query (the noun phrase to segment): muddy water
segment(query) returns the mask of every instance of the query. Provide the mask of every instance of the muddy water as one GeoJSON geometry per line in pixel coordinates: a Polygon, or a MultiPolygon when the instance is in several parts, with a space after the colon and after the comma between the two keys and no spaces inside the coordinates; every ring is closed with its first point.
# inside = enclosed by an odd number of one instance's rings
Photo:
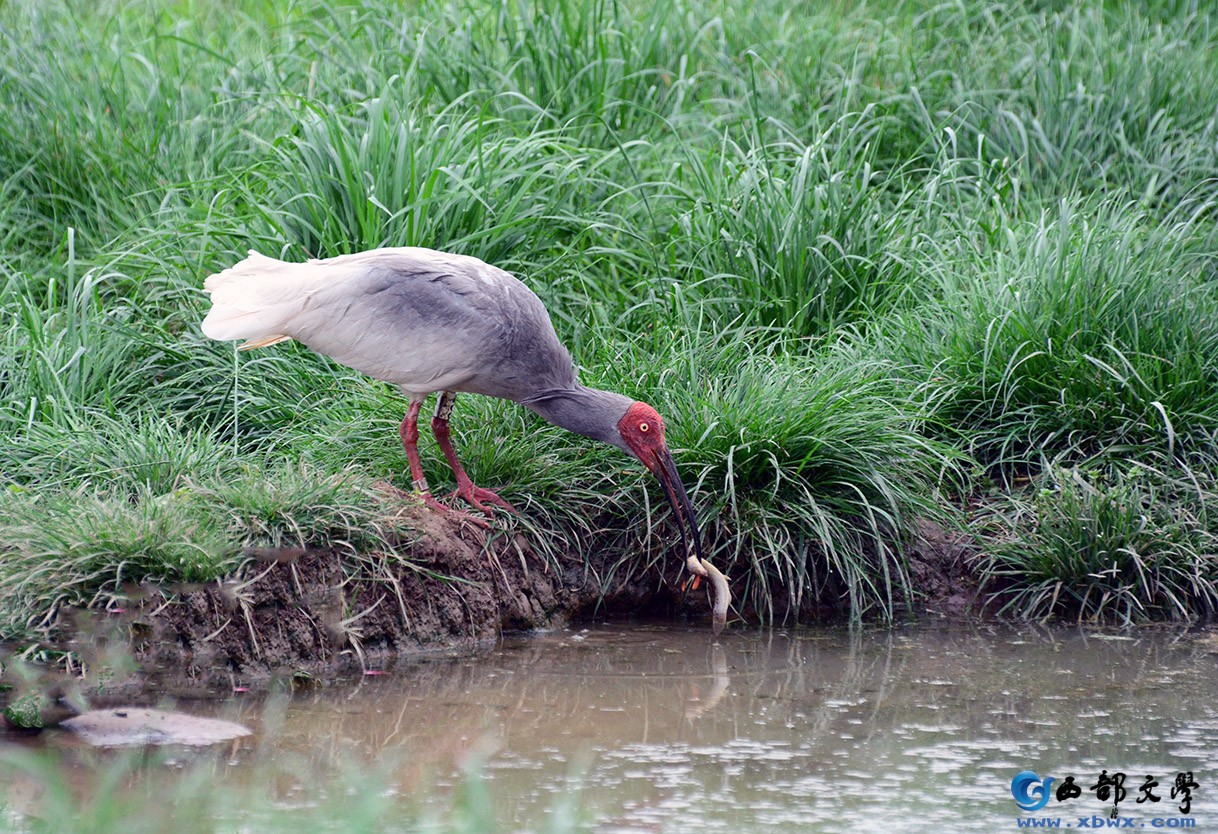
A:
{"type": "MultiPolygon", "coordinates": [[[[219,754],[215,778],[241,781],[269,761],[291,759],[291,773],[271,787],[282,801],[359,767],[374,769],[414,807],[446,809],[465,769],[479,765],[505,831],[543,828],[550,809],[578,785],[591,830],[605,832],[751,832],[935,830],[964,823],[985,830],[1014,830],[1019,816],[1063,816],[1063,824],[1110,810],[1090,789],[1102,771],[1128,773],[1122,813],[1150,827],[1155,817],[1178,821],[1183,816],[1169,796],[1176,773],[1191,771],[1195,782],[1191,814],[1199,827],[1218,826],[1218,645],[1210,634],[1162,630],[1119,633],[1070,630],[934,627],[856,634],[843,630],[733,631],[715,643],[706,629],[631,626],[576,629],[511,640],[491,651],[459,658],[410,663],[339,686],[284,698],[241,697],[191,710],[245,723],[256,731],[219,754]],[[1010,778],[1024,769],[1080,783],[1083,796],[1023,815],[1011,800],[1010,778]],[[1135,803],[1147,774],[1158,780],[1159,803],[1135,803]]],[[[37,743],[61,747],[68,762],[74,751],[66,736],[45,734],[37,743]]]]}

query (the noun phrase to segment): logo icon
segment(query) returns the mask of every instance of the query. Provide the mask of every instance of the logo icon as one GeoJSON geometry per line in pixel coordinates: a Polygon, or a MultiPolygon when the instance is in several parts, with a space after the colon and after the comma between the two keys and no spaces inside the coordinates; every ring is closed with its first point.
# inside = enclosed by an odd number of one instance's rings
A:
{"type": "Polygon", "coordinates": [[[1042,781],[1037,773],[1025,770],[1020,772],[1011,780],[1011,792],[1015,802],[1024,811],[1036,811],[1045,807],[1049,801],[1051,784],[1055,781],[1055,777],[1047,777],[1042,781]]]}

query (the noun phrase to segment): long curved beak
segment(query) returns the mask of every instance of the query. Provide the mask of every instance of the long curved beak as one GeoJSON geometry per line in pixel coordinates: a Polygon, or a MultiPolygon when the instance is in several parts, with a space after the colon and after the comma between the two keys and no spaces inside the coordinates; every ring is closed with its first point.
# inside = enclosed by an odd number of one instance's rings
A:
{"type": "Polygon", "coordinates": [[[648,467],[657,478],[673,510],[674,517],[681,534],[682,545],[690,570],[703,576],[705,570],[701,568],[703,552],[695,515],[691,502],[681,481],[673,459],[666,447],[655,452],[654,460],[648,467]],[[686,529],[688,524],[689,537],[693,540],[695,553],[690,555],[686,529]],[[695,554],[697,562],[692,561],[695,554]]]}
{"type": "Polygon", "coordinates": [[[715,566],[704,560],[700,534],[692,504],[679,477],[672,457],[665,446],[653,453],[653,461],[647,466],[658,479],[671,506],[680,531],[687,569],[699,576],[707,578],[713,592],[712,623],[714,635],[719,635],[725,626],[727,613],[731,602],[731,592],[726,578],[715,566]],[[694,545],[694,554],[690,553],[687,541],[686,524],[694,545]]]}

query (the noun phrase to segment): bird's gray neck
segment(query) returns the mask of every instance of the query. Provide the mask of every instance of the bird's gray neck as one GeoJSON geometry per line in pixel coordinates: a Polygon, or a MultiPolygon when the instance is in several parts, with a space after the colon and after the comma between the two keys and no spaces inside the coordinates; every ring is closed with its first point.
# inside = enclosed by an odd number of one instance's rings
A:
{"type": "Polygon", "coordinates": [[[629,453],[620,433],[618,425],[634,401],[620,394],[591,388],[577,384],[573,388],[544,391],[519,401],[548,421],[569,431],[613,445],[629,453]]]}

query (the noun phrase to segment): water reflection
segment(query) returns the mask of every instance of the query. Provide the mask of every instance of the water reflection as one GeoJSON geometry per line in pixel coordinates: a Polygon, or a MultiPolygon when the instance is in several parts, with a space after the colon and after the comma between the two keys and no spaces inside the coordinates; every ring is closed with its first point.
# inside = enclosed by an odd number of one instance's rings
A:
{"type": "MultiPolygon", "coordinates": [[[[728,634],[716,644],[703,629],[634,626],[571,630],[513,640],[479,656],[400,664],[386,674],[293,697],[237,700],[207,707],[207,712],[254,727],[258,735],[214,756],[215,778],[236,781],[267,762],[284,763],[270,788],[281,802],[307,796],[355,763],[387,769],[391,786],[417,803],[442,805],[470,762],[481,762],[504,824],[511,830],[535,830],[556,797],[581,781],[583,803],[601,832],[839,830],[931,829],[963,822],[1009,830],[1018,814],[1009,794],[1010,777],[1023,768],[1075,777],[1086,789],[1103,768],[1131,774],[1126,813],[1152,815],[1133,805],[1136,784],[1152,773],[1167,787],[1177,771],[1193,771],[1199,784],[1191,814],[1203,823],[1218,807],[1218,709],[1213,698],[1218,668],[1208,636],[1160,629],[1116,635],[1075,630],[933,627],[865,633],[818,629],[728,634]]],[[[95,767],[99,753],[74,749],[60,736],[66,769],[95,767]]],[[[1105,808],[1087,792],[1060,812],[1103,813],[1105,808]]],[[[1179,816],[1168,801],[1153,812],[1179,816]]]]}

